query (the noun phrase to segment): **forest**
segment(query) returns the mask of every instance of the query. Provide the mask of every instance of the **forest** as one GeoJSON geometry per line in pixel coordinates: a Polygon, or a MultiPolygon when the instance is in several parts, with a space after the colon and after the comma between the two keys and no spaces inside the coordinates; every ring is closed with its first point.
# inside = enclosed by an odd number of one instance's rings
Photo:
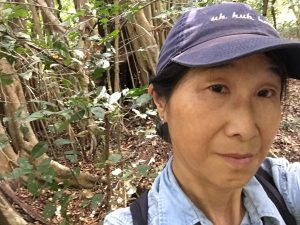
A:
{"type": "MultiPolygon", "coordinates": [[[[114,209],[127,206],[137,196],[149,187],[171,154],[171,146],[156,136],[155,124],[158,120],[156,111],[147,92],[147,84],[155,74],[156,63],[160,49],[170,29],[181,14],[193,7],[201,7],[211,4],[222,2],[217,0],[168,0],[162,1],[150,0],[0,0],[0,128],[0,225],[51,224],[100,224],[106,214],[114,209]]],[[[290,80],[288,94],[283,107],[283,120],[270,153],[275,157],[283,156],[292,161],[300,161],[300,82],[295,80],[290,80]]],[[[261,12],[283,37],[291,39],[300,39],[300,0],[241,0],[261,12]]]]}

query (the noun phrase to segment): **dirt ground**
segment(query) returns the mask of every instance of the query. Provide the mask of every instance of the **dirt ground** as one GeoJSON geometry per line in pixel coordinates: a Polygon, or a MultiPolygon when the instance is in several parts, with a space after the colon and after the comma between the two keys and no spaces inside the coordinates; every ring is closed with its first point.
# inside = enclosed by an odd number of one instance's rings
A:
{"type": "MultiPolygon", "coordinates": [[[[137,119],[132,121],[125,121],[125,126],[124,137],[121,146],[124,156],[127,160],[124,163],[128,165],[138,161],[150,166],[149,171],[158,172],[164,165],[172,153],[170,145],[166,143],[153,134],[154,125],[153,121],[137,119]]],[[[271,149],[272,152],[278,157],[285,157],[293,162],[300,162],[300,81],[291,80],[289,84],[289,89],[287,98],[284,103],[282,118],[282,122],[280,126],[280,130],[271,149]]],[[[103,218],[106,212],[105,202],[93,209],[89,207],[84,208],[82,204],[83,200],[83,190],[68,189],[70,190],[65,190],[72,195],[72,200],[69,205],[68,216],[72,218],[68,224],[98,224],[103,218]]],[[[25,188],[20,187],[17,192],[17,196],[23,201],[34,207],[36,211],[42,214],[43,206],[54,194],[50,192],[46,192],[39,198],[34,198],[27,192],[25,188]]],[[[113,195],[111,200],[112,208],[114,209],[122,206],[123,199],[120,200],[121,192],[120,184],[125,182],[115,179],[113,185],[113,195]]],[[[136,192],[139,193],[145,188],[149,187],[153,180],[153,176],[144,177],[140,177],[130,180],[130,186],[137,186],[136,192]]],[[[95,193],[101,192],[105,193],[107,187],[99,184],[91,191],[95,193]]],[[[86,165],[83,168],[95,173],[100,172],[92,166],[86,165]]],[[[55,216],[50,222],[50,224],[58,224],[59,216],[55,216]]],[[[32,224],[43,224],[43,223],[29,219],[32,224]]],[[[19,211],[24,214],[20,208],[19,211]]],[[[130,191],[128,188],[126,191],[130,191]]]]}

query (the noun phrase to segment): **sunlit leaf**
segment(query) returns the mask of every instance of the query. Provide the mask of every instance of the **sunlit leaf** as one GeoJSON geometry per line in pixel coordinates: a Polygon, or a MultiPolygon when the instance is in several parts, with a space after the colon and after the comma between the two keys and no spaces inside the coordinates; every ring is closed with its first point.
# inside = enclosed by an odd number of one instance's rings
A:
{"type": "Polygon", "coordinates": [[[136,187],[132,186],[130,186],[127,192],[128,195],[132,195],[132,194],[136,193],[137,189],[136,187]]]}
{"type": "Polygon", "coordinates": [[[122,170],[119,168],[117,168],[111,172],[112,175],[117,176],[122,173],[122,170]]]}
{"type": "Polygon", "coordinates": [[[144,87],[130,89],[127,93],[126,96],[129,97],[137,97],[141,96],[141,95],[146,93],[147,92],[147,88],[146,86],[142,86],[144,87]]]}
{"type": "Polygon", "coordinates": [[[13,9],[11,17],[14,18],[26,18],[28,15],[28,11],[25,7],[19,6],[15,6],[13,9]]]}
{"type": "Polygon", "coordinates": [[[19,76],[20,76],[26,80],[29,80],[32,76],[32,71],[30,70],[27,71],[23,73],[20,73],[19,76]]]}
{"type": "Polygon", "coordinates": [[[109,68],[110,66],[110,62],[109,61],[104,59],[101,59],[97,61],[96,64],[97,68],[101,68],[105,70],[109,68]]]}
{"type": "Polygon", "coordinates": [[[109,100],[109,104],[114,104],[118,102],[118,101],[121,97],[121,93],[120,92],[116,92],[111,95],[109,100]]]}

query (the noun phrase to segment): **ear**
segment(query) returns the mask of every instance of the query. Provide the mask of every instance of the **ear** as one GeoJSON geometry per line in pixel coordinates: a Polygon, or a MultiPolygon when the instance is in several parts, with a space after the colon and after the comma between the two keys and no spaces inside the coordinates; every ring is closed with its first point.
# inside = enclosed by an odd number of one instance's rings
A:
{"type": "Polygon", "coordinates": [[[165,122],[167,122],[166,111],[166,102],[165,98],[162,97],[157,94],[154,89],[152,84],[150,84],[148,88],[148,94],[150,94],[151,95],[154,102],[157,108],[159,115],[160,118],[165,122]]]}

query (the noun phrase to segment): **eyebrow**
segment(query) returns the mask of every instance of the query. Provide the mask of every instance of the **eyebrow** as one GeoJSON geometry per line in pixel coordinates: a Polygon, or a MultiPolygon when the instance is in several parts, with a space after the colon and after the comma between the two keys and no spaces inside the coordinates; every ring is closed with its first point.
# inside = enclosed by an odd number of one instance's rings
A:
{"type": "Polygon", "coordinates": [[[275,65],[272,65],[272,66],[268,68],[274,73],[280,77],[283,77],[284,75],[284,73],[280,67],[275,65]]]}
{"type": "Polygon", "coordinates": [[[226,62],[228,63],[223,63],[219,65],[216,65],[209,68],[215,69],[230,68],[234,67],[234,64],[231,62],[226,62]]]}

